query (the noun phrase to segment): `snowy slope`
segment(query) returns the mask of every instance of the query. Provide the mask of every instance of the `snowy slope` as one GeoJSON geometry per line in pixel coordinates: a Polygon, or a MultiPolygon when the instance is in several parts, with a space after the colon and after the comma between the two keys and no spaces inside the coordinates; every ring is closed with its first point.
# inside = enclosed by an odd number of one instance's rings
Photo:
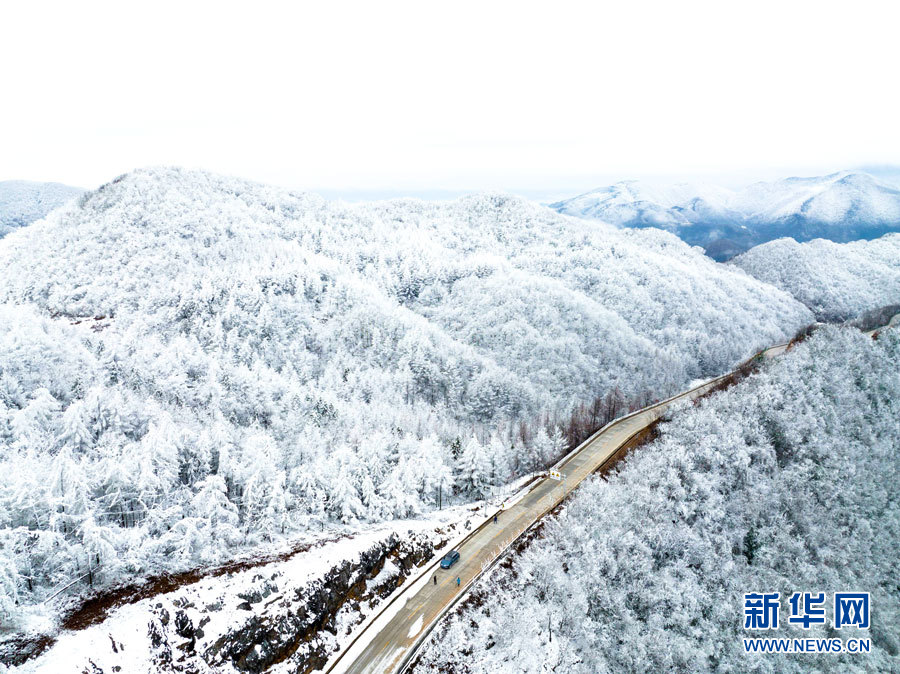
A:
{"type": "Polygon", "coordinates": [[[529,202],[501,195],[478,195],[440,204],[407,200],[351,206],[236,179],[177,169],[149,169],[129,173],[0,242],[0,534],[0,615],[33,603],[82,573],[96,584],[217,561],[313,527],[412,516],[436,508],[439,496],[468,501],[527,470],[543,425],[557,426],[574,406],[618,387],[626,397],[658,397],[683,387],[689,380],[721,371],[764,345],[784,340],[813,317],[791,296],[730,267],[718,265],[663,231],[624,231],[567,217],[529,202]]]}
{"type": "MultiPolygon", "coordinates": [[[[351,629],[381,608],[401,582],[413,582],[421,570],[416,566],[430,560],[433,552],[466,535],[465,521],[480,517],[470,506],[458,506],[415,520],[399,520],[340,535],[312,537],[270,560],[248,560],[202,577],[175,578],[158,592],[149,596],[132,587],[129,600],[108,611],[105,618],[81,629],[64,632],[46,652],[10,671],[33,674],[64,674],[172,671],[170,659],[176,660],[175,671],[216,674],[230,672],[267,671],[274,660],[278,670],[294,672],[320,668],[339,645],[345,645],[352,637],[351,629]],[[296,635],[310,636],[298,648],[296,635]],[[275,623],[280,629],[265,629],[275,623]]],[[[0,642],[0,663],[5,654],[0,642]]]]}
{"type": "Polygon", "coordinates": [[[736,195],[728,189],[706,184],[679,183],[671,185],[655,184],[629,179],[573,198],[552,204],[551,207],[563,213],[580,217],[587,217],[626,227],[654,226],[669,229],[689,225],[698,220],[736,218],[741,216],[731,210],[730,204],[736,195]]]}
{"type": "Polygon", "coordinates": [[[0,237],[4,236],[12,230],[42,218],[54,209],[59,207],[83,193],[83,190],[58,183],[43,183],[23,181],[0,181],[0,237]]]}
{"type": "Polygon", "coordinates": [[[755,247],[730,262],[758,279],[787,291],[811,309],[820,320],[849,319],[864,311],[900,302],[900,234],[889,234],[872,241],[859,241],[841,244],[821,239],[799,244],[792,239],[780,239],[755,247]]]}
{"type": "Polygon", "coordinates": [[[866,173],[841,172],[825,176],[806,178],[791,178],[770,182],[759,182],[737,191],[703,185],[682,184],[662,187],[631,180],[550,205],[561,213],[600,220],[622,227],[659,227],[671,231],[690,244],[703,246],[714,259],[726,259],[747,248],[781,237],[791,237],[799,241],[824,238],[840,242],[875,238],[889,232],[900,230],[900,190],[877,180],[866,173]]]}
{"type": "Polygon", "coordinates": [[[762,182],[753,184],[737,194],[732,206],[756,223],[775,222],[801,216],[813,223],[834,224],[853,222],[877,224],[900,223],[900,190],[883,183],[864,173],[841,172],[822,177],[806,178],[790,178],[770,183],[762,182]]]}
{"type": "Polygon", "coordinates": [[[900,618],[900,588],[897,583],[897,549],[900,544],[900,453],[900,330],[888,329],[876,341],[854,329],[828,327],[734,388],[675,414],[656,441],[634,453],[617,473],[582,487],[568,506],[529,547],[477,583],[467,601],[434,632],[414,673],[460,671],[505,673],[682,672],[749,671],[784,672],[896,671],[900,662],[897,622],[900,618]],[[741,638],[770,637],[785,638],[871,638],[871,654],[746,655],[741,638]],[[871,593],[871,629],[833,629],[832,594],[849,588],[871,593]],[[781,592],[781,623],[777,632],[743,631],[744,592],[781,592]],[[788,622],[789,598],[793,592],[826,592],[828,625],[803,628],[788,622]]]}

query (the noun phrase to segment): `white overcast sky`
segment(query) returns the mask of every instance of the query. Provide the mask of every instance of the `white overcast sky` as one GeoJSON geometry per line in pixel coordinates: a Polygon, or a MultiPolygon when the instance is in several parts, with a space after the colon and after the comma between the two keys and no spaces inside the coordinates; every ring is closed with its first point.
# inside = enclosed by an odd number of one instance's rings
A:
{"type": "Polygon", "coordinates": [[[569,194],[626,177],[702,178],[730,184],[751,179],[824,172],[864,165],[900,164],[899,3],[893,2],[591,2],[392,2],[196,3],[3,2],[0,6],[0,179],[54,180],[91,188],[135,167],[162,164],[191,166],[329,194],[450,192],[495,189],[537,194],[569,194]]]}

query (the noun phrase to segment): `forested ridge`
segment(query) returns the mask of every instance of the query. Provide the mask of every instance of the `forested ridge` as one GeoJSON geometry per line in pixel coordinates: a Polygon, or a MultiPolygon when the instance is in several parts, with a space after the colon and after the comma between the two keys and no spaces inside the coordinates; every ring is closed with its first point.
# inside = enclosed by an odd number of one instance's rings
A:
{"type": "Polygon", "coordinates": [[[732,263],[754,277],[788,292],[811,309],[819,320],[828,321],[852,319],[862,312],[873,310],[885,305],[900,303],[900,234],[893,233],[872,241],[856,241],[841,244],[821,239],[800,243],[788,238],[783,238],[755,247],[734,259],[732,263]]]}

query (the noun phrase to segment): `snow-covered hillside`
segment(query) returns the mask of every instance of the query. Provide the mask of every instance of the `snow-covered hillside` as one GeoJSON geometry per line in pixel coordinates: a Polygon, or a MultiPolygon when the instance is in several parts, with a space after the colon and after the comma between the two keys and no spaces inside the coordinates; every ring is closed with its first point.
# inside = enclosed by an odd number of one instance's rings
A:
{"type": "Polygon", "coordinates": [[[663,186],[629,180],[550,205],[561,213],[604,221],[621,227],[659,227],[675,233],[687,243],[704,247],[711,257],[722,260],[753,246],[781,237],[792,237],[799,241],[823,238],[840,242],[874,238],[893,231],[900,231],[900,190],[877,180],[866,173],[842,172],[819,177],[791,178],[770,182],[760,182],[738,191],[707,185],[682,184],[663,186]]]}
{"type": "Polygon", "coordinates": [[[900,190],[884,183],[865,173],[842,172],[820,177],[801,178],[795,177],[773,182],[762,182],[756,183],[737,193],[732,206],[756,223],[777,223],[793,219],[811,224],[841,225],[870,223],[874,225],[900,223],[900,190]]]}
{"type": "Polygon", "coordinates": [[[0,181],[0,239],[14,229],[28,224],[42,218],[54,209],[59,207],[83,193],[82,189],[56,183],[43,183],[23,181],[0,181]]]}
{"type": "Polygon", "coordinates": [[[75,578],[101,585],[146,573],[212,563],[312,526],[409,516],[438,506],[438,498],[472,499],[564,450],[557,425],[574,405],[617,388],[629,398],[662,396],[684,386],[688,380],[720,372],[761,346],[782,340],[813,319],[809,311],[789,295],[729,267],[716,264],[663,231],[624,231],[563,216],[523,200],[497,195],[479,195],[444,203],[401,201],[351,206],[238,180],[176,169],[152,169],[127,174],[0,242],[0,471],[0,615],[7,626],[27,607],[75,578]]]}
{"type": "Polygon", "coordinates": [[[820,320],[844,320],[852,318],[865,311],[889,304],[900,304],[900,234],[889,234],[872,241],[859,241],[841,244],[821,239],[799,244],[792,239],[779,239],[756,247],[730,261],[754,277],[788,292],[811,309],[820,320]]]}
{"type": "Polygon", "coordinates": [[[501,566],[475,586],[472,597],[434,633],[415,672],[694,672],[721,671],[800,672],[895,671],[900,666],[898,556],[900,541],[900,374],[900,329],[887,329],[875,341],[852,328],[827,327],[733,389],[679,412],[661,428],[662,438],[634,453],[608,482],[598,478],[581,488],[565,511],[545,527],[545,534],[506,567],[501,566]],[[853,655],[747,655],[741,638],[761,636],[785,638],[871,637],[872,652],[853,655]],[[764,634],[744,631],[744,592],[781,592],[781,628],[764,634]],[[846,590],[871,592],[871,628],[833,630],[832,595],[846,590]],[[788,622],[788,599],[793,592],[826,592],[828,625],[803,628],[788,622]]]}
{"type": "Polygon", "coordinates": [[[635,180],[628,180],[595,190],[570,199],[552,204],[551,207],[561,212],[579,217],[592,218],[620,226],[634,227],[649,226],[671,229],[681,226],[688,226],[697,220],[718,218],[723,219],[740,219],[741,215],[728,207],[736,195],[728,189],[706,184],[679,183],[671,185],[653,184],[635,180]]]}

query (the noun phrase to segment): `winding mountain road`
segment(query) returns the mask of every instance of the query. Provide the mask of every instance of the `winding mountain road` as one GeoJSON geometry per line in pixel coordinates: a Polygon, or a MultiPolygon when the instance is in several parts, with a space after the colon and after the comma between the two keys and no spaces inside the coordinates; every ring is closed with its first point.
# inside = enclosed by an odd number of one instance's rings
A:
{"type": "MultiPolygon", "coordinates": [[[[449,570],[439,569],[440,556],[433,560],[424,574],[384,607],[381,612],[325,670],[329,674],[391,674],[403,671],[412,660],[418,648],[443,615],[463,597],[477,578],[500,558],[508,546],[554,508],[587,477],[601,468],[633,437],[661,417],[672,404],[679,400],[699,398],[732,375],[728,373],[675,396],[613,421],[598,431],[554,466],[565,478],[559,481],[546,477],[533,483],[527,493],[508,507],[497,511],[497,523],[490,517],[456,548],[461,554],[460,560],[449,570]]],[[[780,344],[759,352],[755,357],[772,358],[784,352],[789,345],[780,344]]]]}
{"type": "MultiPolygon", "coordinates": [[[[325,671],[329,673],[380,674],[399,672],[409,663],[417,648],[441,617],[463,596],[474,581],[501,556],[504,550],[558,504],[586,478],[607,463],[627,441],[659,418],[675,401],[700,397],[732,374],[729,373],[668,399],[611,422],[562,459],[555,467],[565,478],[559,481],[546,477],[535,482],[526,494],[509,507],[497,511],[498,521],[489,518],[459,545],[460,559],[450,570],[439,569],[440,557],[434,559],[420,582],[414,582],[389,605],[325,671]]],[[[784,352],[787,345],[781,344],[760,353],[768,357],[784,352]]]]}

